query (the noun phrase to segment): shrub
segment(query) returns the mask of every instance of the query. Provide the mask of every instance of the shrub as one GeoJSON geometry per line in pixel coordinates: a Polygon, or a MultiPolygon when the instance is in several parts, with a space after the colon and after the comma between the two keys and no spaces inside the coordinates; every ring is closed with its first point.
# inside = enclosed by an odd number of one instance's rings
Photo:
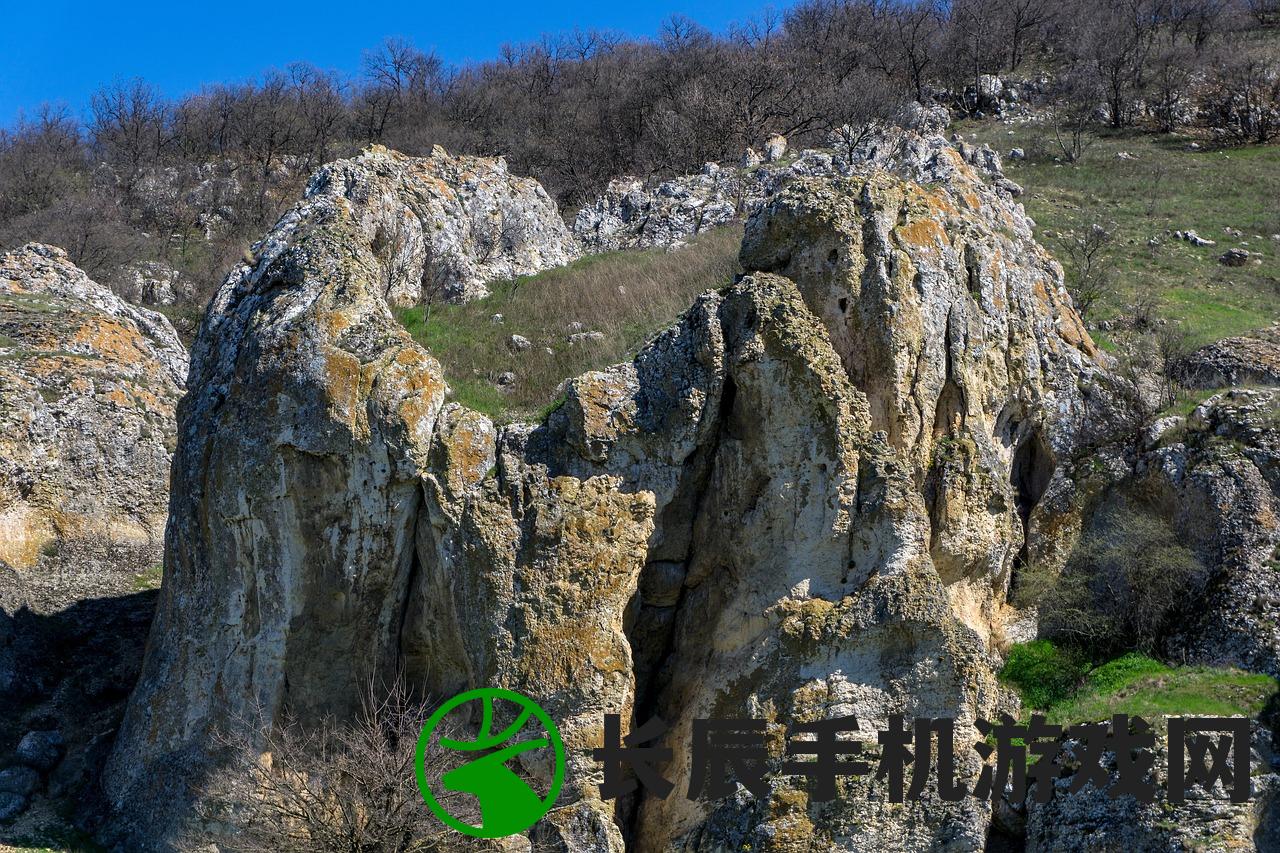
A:
{"type": "MultiPolygon", "coordinates": [[[[401,679],[386,689],[367,689],[360,714],[348,722],[329,720],[308,727],[289,716],[271,725],[263,713],[217,738],[228,759],[202,792],[201,818],[214,830],[200,842],[214,842],[219,849],[239,853],[419,853],[469,849],[457,833],[440,823],[425,806],[417,785],[414,767],[416,741],[432,710],[430,704],[413,699],[401,679]]],[[[465,803],[449,801],[450,812],[465,819],[471,816],[465,803]]],[[[436,780],[446,767],[427,766],[428,775],[436,780]]]]}
{"type": "Polygon", "coordinates": [[[1038,600],[1042,634],[1081,645],[1099,654],[1135,649],[1149,654],[1156,647],[1182,604],[1190,599],[1204,581],[1205,569],[1193,552],[1180,544],[1168,522],[1151,510],[1121,499],[1108,511],[1100,512],[1069,558],[1061,576],[1047,583],[1041,579],[1038,600]]]}
{"type": "Polygon", "coordinates": [[[1072,649],[1056,645],[1050,640],[1043,639],[1012,646],[1005,664],[999,674],[1000,679],[1016,688],[1024,703],[1036,709],[1046,709],[1070,697],[1075,691],[1087,670],[1087,662],[1080,653],[1072,649]]]}

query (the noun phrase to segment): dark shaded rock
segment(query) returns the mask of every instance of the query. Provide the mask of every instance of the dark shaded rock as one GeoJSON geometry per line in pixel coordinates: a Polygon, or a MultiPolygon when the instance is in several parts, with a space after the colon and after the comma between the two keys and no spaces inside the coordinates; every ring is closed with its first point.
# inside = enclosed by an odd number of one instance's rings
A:
{"type": "Polygon", "coordinates": [[[0,822],[6,822],[15,818],[24,812],[28,805],[28,798],[22,795],[11,793],[0,792],[0,822]]]}
{"type": "Polygon", "coordinates": [[[40,780],[39,773],[29,767],[16,766],[0,771],[0,794],[16,794],[22,796],[27,796],[38,787],[40,780]]]}
{"type": "Polygon", "coordinates": [[[63,755],[64,745],[62,734],[54,729],[50,731],[32,731],[27,733],[19,743],[15,755],[18,761],[31,767],[47,772],[57,765],[63,755]]]}

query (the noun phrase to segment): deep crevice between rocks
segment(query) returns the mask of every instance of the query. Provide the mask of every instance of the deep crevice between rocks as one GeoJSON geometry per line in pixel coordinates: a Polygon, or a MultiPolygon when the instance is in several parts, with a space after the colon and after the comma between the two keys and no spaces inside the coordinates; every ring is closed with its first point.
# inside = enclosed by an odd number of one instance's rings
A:
{"type": "Polygon", "coordinates": [[[1014,454],[1010,470],[1010,480],[1014,491],[1016,507],[1023,531],[1023,543],[1014,561],[1014,572],[1026,565],[1029,558],[1030,518],[1034,509],[1046,491],[1056,465],[1053,454],[1039,429],[1035,429],[1019,443],[1014,454]]]}
{"type": "MultiPolygon", "coordinates": [[[[737,396],[736,385],[731,375],[726,375],[716,410],[716,420],[710,441],[698,448],[685,460],[684,471],[675,495],[657,523],[665,527],[675,521],[684,527],[678,539],[683,545],[679,560],[681,589],[672,605],[646,605],[643,596],[648,574],[657,570],[656,565],[670,566],[675,560],[655,560],[652,551],[647,557],[638,588],[636,618],[625,631],[632,650],[634,680],[633,722],[643,722],[655,715],[666,676],[679,650],[675,648],[675,634],[689,594],[683,582],[693,557],[693,528],[708,495],[716,458],[723,440],[729,432],[737,396]],[[638,651],[637,643],[642,640],[651,643],[660,643],[660,649],[647,655],[638,651]]],[[[636,842],[640,812],[639,801],[634,794],[619,801],[615,818],[629,850],[636,842]]],[[[661,530],[661,541],[669,541],[673,538],[668,530],[661,530]]],[[[662,558],[676,555],[658,553],[662,558]]]]}

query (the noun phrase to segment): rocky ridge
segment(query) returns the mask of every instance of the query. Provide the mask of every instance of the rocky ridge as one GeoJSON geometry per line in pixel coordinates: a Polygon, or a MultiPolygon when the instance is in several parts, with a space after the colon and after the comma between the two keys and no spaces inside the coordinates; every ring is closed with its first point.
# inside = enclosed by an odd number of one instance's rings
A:
{"type": "MultiPolygon", "coordinates": [[[[828,149],[806,149],[789,158],[779,157],[765,161],[745,159],[740,167],[708,163],[699,174],[654,182],[632,177],[616,178],[598,199],[577,211],[572,230],[587,253],[653,247],[675,247],[700,232],[746,217],[789,182],[804,177],[847,177],[894,165],[895,152],[903,145],[921,164],[919,145],[937,149],[948,144],[936,131],[946,125],[922,107],[917,123],[929,131],[921,135],[872,126],[866,129],[841,128],[832,134],[828,149]]],[[[969,146],[961,142],[955,144],[963,159],[991,179],[999,191],[1014,197],[1022,193],[1021,187],[1004,177],[999,155],[987,146],[969,146]]]]}

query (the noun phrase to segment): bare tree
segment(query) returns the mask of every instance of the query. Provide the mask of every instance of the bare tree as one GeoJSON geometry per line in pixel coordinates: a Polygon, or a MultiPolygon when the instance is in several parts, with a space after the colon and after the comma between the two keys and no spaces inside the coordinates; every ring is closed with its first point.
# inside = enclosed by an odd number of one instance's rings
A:
{"type": "Polygon", "coordinates": [[[1264,143],[1280,137],[1280,52],[1264,48],[1235,53],[1216,62],[1213,70],[1211,91],[1204,102],[1211,126],[1220,131],[1230,140],[1240,143],[1264,143]]]}
{"type": "Polygon", "coordinates": [[[1115,239],[1115,228],[1107,229],[1096,222],[1084,229],[1083,235],[1072,241],[1067,248],[1067,286],[1081,319],[1086,318],[1095,304],[1110,292],[1115,264],[1110,249],[1115,239]]]}
{"type": "Polygon", "coordinates": [[[105,158],[117,168],[125,199],[131,201],[138,181],[147,165],[155,162],[164,146],[170,108],[155,87],[139,78],[127,81],[118,81],[99,90],[90,97],[91,114],[90,137],[105,158]]]}
{"type": "Polygon", "coordinates": [[[1084,67],[1071,70],[1058,80],[1054,88],[1054,105],[1052,109],[1052,123],[1057,144],[1064,158],[1069,162],[1077,162],[1093,141],[1091,130],[1100,95],[1100,88],[1097,77],[1090,68],[1084,67]]]}

